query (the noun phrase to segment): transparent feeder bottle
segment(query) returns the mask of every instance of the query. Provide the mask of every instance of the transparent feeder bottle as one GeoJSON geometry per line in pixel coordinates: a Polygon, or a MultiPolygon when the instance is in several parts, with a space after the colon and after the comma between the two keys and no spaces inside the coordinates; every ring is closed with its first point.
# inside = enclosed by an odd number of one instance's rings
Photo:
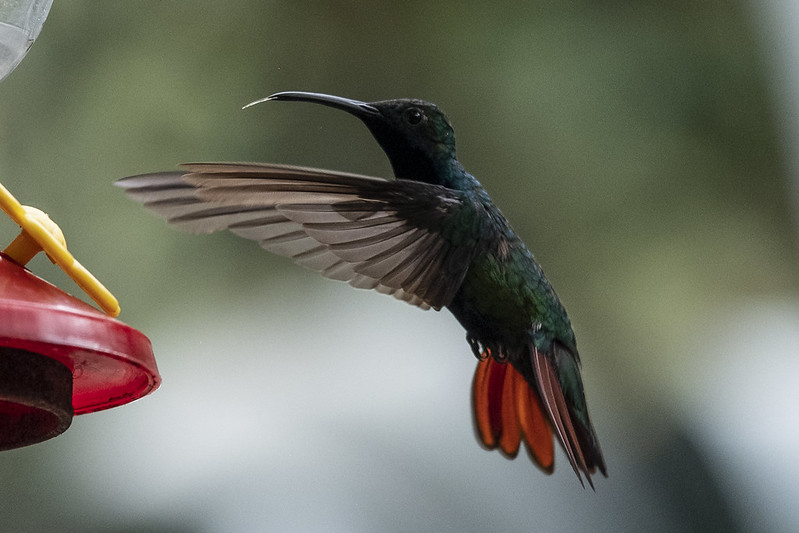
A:
{"type": "Polygon", "coordinates": [[[0,81],[6,77],[21,61],[39,34],[51,7],[53,0],[0,0],[0,81]]]}

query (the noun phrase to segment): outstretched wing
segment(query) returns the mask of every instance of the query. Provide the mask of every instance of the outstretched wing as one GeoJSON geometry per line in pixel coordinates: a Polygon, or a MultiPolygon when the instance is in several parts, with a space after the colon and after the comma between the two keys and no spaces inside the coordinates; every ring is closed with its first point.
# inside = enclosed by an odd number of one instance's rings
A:
{"type": "Polygon", "coordinates": [[[423,308],[439,309],[449,303],[462,283],[480,236],[479,232],[460,227],[464,214],[479,208],[460,192],[443,187],[409,180],[393,180],[301,167],[263,164],[197,163],[180,166],[186,171],[166,172],[127,177],[117,182],[129,196],[182,230],[194,233],[207,233],[226,229],[242,237],[256,241],[267,250],[285,256],[332,279],[347,281],[355,287],[372,289],[389,294],[423,308]]]}

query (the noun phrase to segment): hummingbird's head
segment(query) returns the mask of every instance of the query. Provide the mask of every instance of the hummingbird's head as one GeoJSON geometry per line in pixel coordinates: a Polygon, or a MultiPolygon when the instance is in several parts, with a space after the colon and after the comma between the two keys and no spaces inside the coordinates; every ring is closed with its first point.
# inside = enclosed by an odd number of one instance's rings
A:
{"type": "Polygon", "coordinates": [[[368,103],[325,94],[300,92],[280,92],[246,106],[269,100],[302,101],[316,103],[343,110],[362,120],[388,156],[396,177],[440,184],[441,176],[446,175],[446,170],[455,159],[455,142],[453,129],[445,115],[432,103],[414,99],[399,99],[368,103]]]}

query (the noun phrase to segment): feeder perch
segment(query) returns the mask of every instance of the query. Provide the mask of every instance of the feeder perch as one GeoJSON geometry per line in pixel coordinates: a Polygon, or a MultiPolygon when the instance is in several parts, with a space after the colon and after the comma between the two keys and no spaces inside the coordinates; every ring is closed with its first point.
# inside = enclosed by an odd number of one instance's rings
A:
{"type": "Polygon", "coordinates": [[[37,209],[22,205],[0,184],[0,208],[22,228],[21,234],[0,254],[0,450],[12,449],[40,442],[58,435],[68,428],[74,415],[97,411],[125,404],[146,395],[158,387],[160,380],[150,342],[142,333],[113,318],[119,313],[118,303],[111,293],[68,252],[60,229],[46,215],[37,209]],[[105,312],[100,311],[34,275],[24,266],[38,251],[44,251],[51,260],[68,274],[105,312]]]}

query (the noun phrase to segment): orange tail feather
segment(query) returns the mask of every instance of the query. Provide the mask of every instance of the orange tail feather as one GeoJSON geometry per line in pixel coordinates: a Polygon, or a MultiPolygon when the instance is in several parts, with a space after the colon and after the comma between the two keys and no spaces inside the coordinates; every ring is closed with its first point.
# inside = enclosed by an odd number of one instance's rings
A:
{"type": "Polygon", "coordinates": [[[553,436],[537,396],[517,370],[511,364],[499,363],[489,356],[478,362],[473,385],[473,411],[478,437],[483,446],[489,449],[499,449],[507,457],[512,458],[516,456],[523,440],[532,460],[547,473],[552,472],[554,461],[554,449],[553,436]]]}

